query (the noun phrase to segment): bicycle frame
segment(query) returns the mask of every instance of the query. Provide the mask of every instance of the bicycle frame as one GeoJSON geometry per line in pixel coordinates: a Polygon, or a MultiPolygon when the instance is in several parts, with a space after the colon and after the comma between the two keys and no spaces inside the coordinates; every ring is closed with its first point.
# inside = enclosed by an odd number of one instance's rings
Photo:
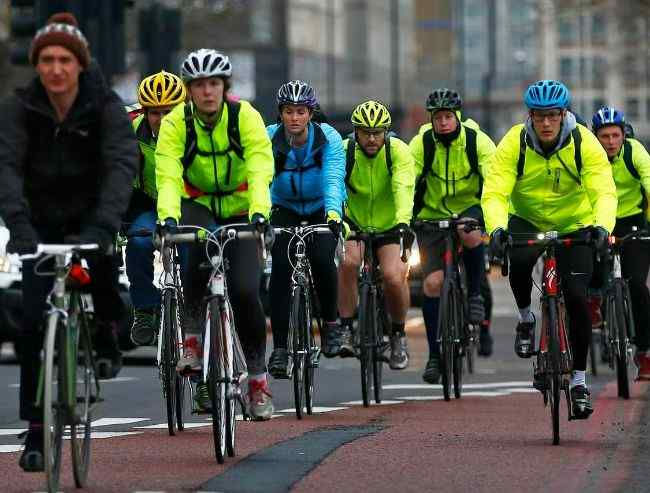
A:
{"type": "MultiPolygon", "coordinates": [[[[172,298],[177,304],[176,306],[180,308],[178,296],[178,292],[180,283],[178,282],[179,276],[177,260],[178,258],[178,253],[174,245],[165,245],[162,249],[162,261],[164,270],[162,275],[161,286],[161,299],[164,299],[165,293],[170,293],[172,298]]],[[[160,368],[162,362],[162,352],[163,338],[159,336],[157,347],[157,363],[160,368]]],[[[183,341],[183,336],[180,322],[177,327],[176,341],[183,341]]],[[[160,316],[159,334],[163,333],[164,316],[160,316]]]]}

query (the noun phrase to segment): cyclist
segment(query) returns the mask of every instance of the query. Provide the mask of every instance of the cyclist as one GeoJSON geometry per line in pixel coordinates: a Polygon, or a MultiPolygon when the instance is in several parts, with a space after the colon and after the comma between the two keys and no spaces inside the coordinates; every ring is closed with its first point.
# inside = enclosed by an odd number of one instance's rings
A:
{"type": "MultiPolygon", "coordinates": [[[[127,235],[143,230],[154,231],[156,227],[156,203],[157,193],[155,179],[155,148],[162,118],[177,105],[185,101],[186,90],[183,82],[177,75],[163,71],[144,78],[140,83],[138,91],[138,101],[144,112],[132,121],[138,140],[140,152],[140,168],[134,184],[134,189],[126,219],[129,224],[127,235]]],[[[152,236],[134,236],[129,238],[126,248],[126,269],[130,284],[130,294],[134,312],[131,334],[131,341],[137,345],[149,345],[153,343],[158,322],[160,299],[159,289],[154,285],[154,275],[153,260],[154,248],[152,236]]]]}
{"type": "MultiPolygon", "coordinates": [[[[155,153],[158,195],[157,210],[163,231],[174,231],[177,223],[214,228],[219,225],[251,221],[259,231],[264,231],[270,208],[269,186],[273,175],[272,148],[261,116],[247,101],[232,102],[226,97],[231,85],[232,66],[228,57],[212,49],[200,49],[189,54],[182,63],[181,76],[187,87],[190,101],[175,108],[162,121],[155,153]]],[[[266,323],[259,295],[261,264],[257,241],[250,239],[228,244],[223,254],[229,266],[227,281],[235,319],[247,361],[249,376],[249,412],[257,420],[271,419],[273,405],[267,381],[265,361],[266,323]]],[[[198,372],[201,368],[201,348],[200,339],[205,311],[204,298],[209,272],[199,266],[206,260],[205,245],[192,245],[187,250],[187,257],[181,266],[185,303],[186,336],[183,356],[178,363],[178,371],[198,372]]],[[[206,383],[197,385],[195,400],[202,409],[210,409],[210,400],[206,383]]]]}
{"type": "MultiPolygon", "coordinates": [[[[604,151],[592,133],[577,123],[572,113],[568,111],[569,91],[563,83],[552,80],[541,80],[529,86],[523,99],[530,113],[525,123],[514,126],[499,143],[485,180],[482,202],[487,228],[491,235],[491,251],[500,254],[508,233],[534,233],[554,230],[570,238],[583,237],[590,228],[596,240],[596,248],[602,253],[606,252],[608,232],[614,227],[616,210],[616,192],[611,170],[604,151]]],[[[586,360],[591,334],[591,325],[587,303],[587,289],[594,269],[590,247],[576,246],[558,252],[558,265],[568,314],[574,365],[571,383],[571,393],[574,417],[585,420],[593,411],[590,394],[585,381],[586,360]]],[[[519,311],[519,322],[516,329],[515,352],[520,358],[532,357],[535,345],[534,340],[535,318],[531,310],[532,271],[541,251],[533,249],[511,251],[510,283],[519,311]]]]}
{"type": "MultiPolygon", "coordinates": [[[[268,126],[267,131],[272,142],[275,164],[275,175],[271,188],[272,209],[270,222],[275,226],[297,226],[304,223],[313,224],[329,223],[334,235],[320,236],[316,242],[309,243],[307,251],[320,303],[321,315],[325,323],[325,332],[322,336],[322,353],[328,357],[337,356],[341,349],[336,300],[337,272],[334,257],[341,226],[342,206],[345,196],[344,178],[345,164],[341,137],[335,129],[326,123],[319,124],[312,121],[317,102],[314,88],[299,79],[282,84],[277,93],[277,102],[281,123],[268,126]]],[[[292,270],[287,253],[290,238],[284,234],[276,238],[272,251],[273,260],[270,284],[271,322],[274,344],[274,348],[269,361],[269,372],[276,378],[287,378],[288,353],[287,342],[289,319],[290,285],[292,270]]]]}
{"type": "MultiPolygon", "coordinates": [[[[410,147],[414,158],[417,178],[413,215],[415,220],[438,220],[455,216],[482,221],[483,215],[480,204],[482,184],[487,164],[495,149],[494,142],[474,124],[461,123],[462,100],[458,92],[445,88],[435,89],[428,97],[425,107],[430,114],[431,123],[410,141],[410,147]]],[[[440,377],[440,358],[438,338],[438,320],[440,293],[444,279],[443,265],[444,232],[417,231],[418,241],[424,278],[422,307],[430,353],[422,379],[428,383],[436,384],[440,377]]],[[[481,281],[485,274],[485,257],[481,231],[467,233],[459,229],[459,235],[464,247],[463,260],[467,273],[469,308],[469,320],[479,325],[485,318],[484,300],[481,294],[481,281]]],[[[481,333],[484,339],[491,336],[485,326],[481,333]]]]}
{"type": "MultiPolygon", "coordinates": [[[[118,96],[103,83],[103,78],[90,63],[88,44],[72,13],[58,13],[49,18],[46,25],[35,34],[30,47],[29,58],[38,75],[27,88],[20,89],[2,103],[3,122],[0,131],[0,173],[4,179],[0,192],[0,213],[12,235],[7,249],[20,254],[33,253],[38,243],[63,243],[65,237],[75,235],[84,243],[98,243],[105,252],[112,245],[131,194],[131,184],[137,168],[137,145],[127,117],[118,96]]],[[[25,261],[22,266],[23,316],[22,329],[16,342],[21,353],[20,418],[30,422],[20,465],[25,471],[43,471],[42,408],[35,406],[43,336],[43,315],[46,309],[46,298],[52,287],[53,277],[38,275],[34,272],[35,261],[25,261]]],[[[112,257],[99,254],[87,259],[93,281],[91,287],[97,326],[97,336],[94,343],[98,358],[110,360],[112,368],[99,378],[114,377],[122,365],[115,332],[123,309],[117,277],[117,266],[112,257]]],[[[43,271],[52,270],[52,262],[40,266],[43,271]]]]}
{"type": "MultiPolygon", "coordinates": [[[[355,133],[343,142],[346,152],[346,181],[348,196],[345,212],[346,220],[352,230],[367,232],[395,232],[394,236],[380,241],[377,245],[376,253],[383,276],[383,284],[387,311],[392,321],[389,364],[392,369],[404,369],[408,366],[409,356],[405,331],[405,321],[410,301],[408,282],[408,264],[401,261],[399,248],[400,234],[406,240],[406,249],[411,247],[413,236],[408,225],[411,219],[415,177],[413,162],[409,147],[402,141],[388,132],[391,125],[391,116],[386,106],[376,101],[368,100],[358,105],[352,113],[351,120],[355,133]]],[[[349,343],[353,328],[353,318],[358,302],[358,270],[363,254],[361,244],[346,241],[346,256],[339,269],[339,312],[346,342],[342,356],[353,356],[354,352],[349,343]]]]}
{"type": "MultiPolygon", "coordinates": [[[[599,109],[592,117],[593,130],[604,149],[612,166],[612,171],[617,190],[618,204],[616,219],[613,235],[619,237],[629,234],[634,226],[641,230],[645,230],[648,224],[646,215],[647,209],[647,191],[650,191],[650,156],[640,141],[625,136],[626,122],[623,112],[613,107],[606,106],[599,109]]],[[[636,331],[635,343],[637,348],[635,359],[639,367],[638,379],[650,380],[650,355],[646,354],[650,346],[650,295],[646,282],[650,265],[650,252],[646,245],[637,240],[625,244],[621,259],[623,276],[628,279],[632,301],[634,324],[636,331]]]]}

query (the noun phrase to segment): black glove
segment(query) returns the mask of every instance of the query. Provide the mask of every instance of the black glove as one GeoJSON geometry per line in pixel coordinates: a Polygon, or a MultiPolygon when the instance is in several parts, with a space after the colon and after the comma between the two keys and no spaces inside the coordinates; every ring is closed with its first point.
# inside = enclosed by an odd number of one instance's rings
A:
{"type": "Polygon", "coordinates": [[[79,241],[81,244],[88,243],[95,243],[99,245],[100,254],[110,255],[114,252],[115,240],[115,234],[112,233],[101,227],[95,226],[89,226],[84,228],[79,235],[79,241]]]}
{"type": "Polygon", "coordinates": [[[404,248],[409,250],[412,246],[413,242],[415,238],[415,234],[411,228],[407,224],[403,223],[399,223],[395,228],[398,234],[403,238],[404,242],[404,248]]]}
{"type": "Polygon", "coordinates": [[[339,238],[341,234],[343,229],[343,225],[341,220],[331,219],[327,221],[328,226],[335,238],[339,238]]]}
{"type": "Polygon", "coordinates": [[[608,231],[604,228],[600,226],[595,226],[591,229],[591,233],[597,255],[602,259],[607,258],[609,250],[609,235],[608,231]]]}
{"type": "Polygon", "coordinates": [[[10,234],[10,238],[6,246],[6,251],[9,253],[15,253],[21,255],[34,253],[36,251],[38,243],[38,236],[31,226],[27,225],[17,226],[11,228],[10,234]]]}
{"type": "Polygon", "coordinates": [[[177,221],[172,218],[166,218],[162,223],[157,225],[157,230],[160,236],[164,236],[168,234],[175,234],[178,232],[178,228],[177,221]]]}
{"type": "Polygon", "coordinates": [[[260,213],[254,213],[251,218],[251,223],[255,228],[260,235],[264,238],[265,245],[267,248],[271,248],[274,242],[274,232],[273,228],[263,215],[260,213]]]}
{"type": "Polygon", "coordinates": [[[489,256],[491,260],[495,259],[502,259],[505,252],[505,248],[507,243],[509,234],[502,228],[497,228],[491,235],[490,239],[489,248],[489,256]]]}

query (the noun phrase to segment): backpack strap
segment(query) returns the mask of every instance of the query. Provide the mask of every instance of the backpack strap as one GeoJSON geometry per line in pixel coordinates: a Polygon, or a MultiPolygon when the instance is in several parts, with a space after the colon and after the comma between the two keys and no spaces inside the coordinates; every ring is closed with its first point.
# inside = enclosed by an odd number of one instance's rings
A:
{"type": "Polygon", "coordinates": [[[389,177],[392,177],[392,159],[391,150],[390,139],[391,135],[387,134],[385,140],[385,149],[387,169],[389,177]]]}
{"type": "Polygon", "coordinates": [[[351,185],[350,180],[353,169],[355,162],[355,158],[356,142],[353,136],[349,136],[348,143],[346,153],[346,170],[345,181],[346,187],[356,194],[355,188],[351,185]]]}
{"type": "MultiPolygon", "coordinates": [[[[144,117],[137,126],[136,131],[136,136],[139,141],[147,142],[151,140],[152,136],[149,126],[146,122],[146,117],[144,117]]],[[[138,145],[139,157],[139,163],[138,178],[140,187],[144,192],[144,179],[145,157],[140,145],[138,145]]]]}
{"type": "Polygon", "coordinates": [[[194,120],[191,102],[186,102],[184,106],[184,117],[186,132],[185,149],[184,154],[181,160],[184,169],[183,174],[183,178],[186,179],[187,171],[191,165],[198,151],[197,144],[197,137],[196,130],[194,126],[194,120]]]}
{"type": "Polygon", "coordinates": [[[518,159],[517,164],[517,179],[519,179],[523,176],[525,160],[526,148],[527,147],[526,142],[526,130],[524,126],[520,133],[520,150],[518,159]]]}
{"type": "Polygon", "coordinates": [[[421,173],[416,182],[415,187],[413,213],[413,218],[417,217],[424,206],[424,197],[426,190],[426,180],[427,176],[431,171],[433,166],[433,162],[435,158],[435,142],[433,138],[433,129],[429,129],[422,135],[423,147],[423,168],[421,173]]]}
{"type": "Polygon", "coordinates": [[[634,165],[632,158],[632,147],[629,141],[626,138],[623,145],[623,160],[626,167],[628,171],[636,180],[640,180],[640,176],[634,165]]]}
{"type": "Polygon", "coordinates": [[[228,120],[227,131],[230,145],[233,151],[241,161],[244,159],[244,150],[241,144],[241,138],[239,126],[239,115],[241,107],[241,103],[238,101],[235,102],[226,100],[226,104],[228,111],[228,120]]]}
{"type": "Polygon", "coordinates": [[[572,135],[574,142],[574,156],[576,168],[579,176],[581,175],[582,164],[581,145],[582,141],[582,137],[578,127],[577,127],[572,130],[572,135]]]}
{"type": "Polygon", "coordinates": [[[466,144],[465,148],[467,156],[472,172],[478,175],[479,183],[479,187],[476,195],[477,199],[481,197],[483,184],[483,178],[480,172],[477,148],[477,131],[468,127],[464,127],[466,135],[466,144]]]}

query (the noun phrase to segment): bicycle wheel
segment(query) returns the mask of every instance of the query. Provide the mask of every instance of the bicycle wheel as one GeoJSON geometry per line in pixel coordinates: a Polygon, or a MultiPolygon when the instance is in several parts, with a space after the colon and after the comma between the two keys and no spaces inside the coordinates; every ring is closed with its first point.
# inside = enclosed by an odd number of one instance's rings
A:
{"type": "Polygon", "coordinates": [[[374,397],[377,404],[381,403],[382,395],[382,390],[383,354],[384,344],[383,337],[390,329],[388,326],[388,317],[385,311],[383,295],[379,288],[376,297],[373,297],[372,307],[375,314],[373,326],[375,343],[373,347],[373,383],[374,397]],[[377,309],[373,309],[376,305],[377,309]]]}
{"type": "Polygon", "coordinates": [[[178,326],[177,310],[176,301],[171,290],[165,290],[163,294],[162,308],[163,320],[161,327],[162,331],[160,335],[162,339],[161,358],[161,365],[160,372],[166,405],[168,432],[170,436],[175,436],[178,425],[177,418],[177,404],[179,385],[181,377],[176,370],[176,364],[179,358],[179,347],[176,339],[178,326]]]}
{"type": "Polygon", "coordinates": [[[227,359],[226,368],[229,382],[226,385],[226,452],[229,457],[234,457],[235,453],[236,423],[236,400],[239,393],[239,387],[235,388],[234,370],[235,366],[235,350],[237,334],[233,324],[234,318],[231,306],[226,300],[227,308],[222,310],[224,335],[223,340],[230,341],[226,348],[227,359]]]}
{"type": "Polygon", "coordinates": [[[305,396],[305,378],[306,356],[307,352],[304,337],[304,332],[306,324],[305,309],[305,298],[302,286],[296,286],[293,290],[290,302],[290,310],[289,333],[292,343],[293,376],[294,402],[297,419],[302,419],[304,410],[305,396]]]}
{"type": "Polygon", "coordinates": [[[71,396],[75,404],[74,418],[71,425],[71,445],[73,473],[77,488],[84,488],[87,479],[90,461],[91,437],[91,423],[92,419],[91,406],[95,403],[97,395],[93,389],[97,389],[92,358],[92,347],[87,319],[81,308],[81,299],[79,293],[73,292],[70,299],[70,307],[68,311],[68,333],[71,338],[70,342],[74,342],[74,346],[67,346],[75,352],[72,358],[69,354],[67,359],[71,366],[69,375],[76,375],[75,395],[71,396]]]}
{"type": "Polygon", "coordinates": [[[53,492],[58,491],[61,461],[61,451],[63,435],[65,424],[65,414],[66,378],[64,361],[66,361],[65,340],[65,325],[59,313],[55,312],[49,315],[45,339],[44,356],[43,406],[44,462],[48,491],[53,492]]]}
{"type": "Polygon", "coordinates": [[[215,455],[218,463],[223,465],[226,452],[226,361],[226,349],[223,338],[221,311],[216,298],[210,301],[208,310],[210,350],[208,361],[209,366],[208,373],[208,386],[211,402],[212,425],[215,455]]]}
{"type": "Polygon", "coordinates": [[[374,315],[372,311],[371,300],[370,287],[364,284],[360,289],[358,325],[360,344],[359,350],[360,356],[361,386],[363,403],[364,407],[368,407],[370,403],[370,392],[372,373],[371,374],[372,358],[372,346],[376,343],[372,336],[372,318],[374,315]]]}
{"type": "Polygon", "coordinates": [[[453,295],[451,307],[454,314],[454,318],[453,325],[454,329],[453,356],[453,375],[454,397],[457,399],[461,398],[462,392],[463,371],[464,365],[463,359],[467,348],[468,337],[466,334],[467,328],[465,324],[462,301],[460,297],[462,293],[456,290],[452,290],[453,295]]]}
{"type": "Polygon", "coordinates": [[[616,366],[618,390],[618,396],[628,400],[630,396],[629,384],[628,359],[628,347],[629,343],[628,336],[629,331],[628,329],[629,321],[627,304],[629,304],[625,298],[623,280],[619,280],[615,286],[614,297],[614,306],[616,329],[616,338],[617,342],[616,355],[616,366]]]}
{"type": "Polygon", "coordinates": [[[312,415],[313,411],[313,404],[315,367],[312,360],[315,345],[314,340],[313,325],[312,320],[313,316],[311,299],[311,296],[305,299],[306,314],[305,319],[305,323],[303,329],[303,338],[305,342],[306,353],[305,356],[304,384],[305,394],[305,407],[308,415],[312,415]]]}
{"type": "Polygon", "coordinates": [[[559,413],[561,378],[558,321],[559,313],[555,298],[546,302],[548,310],[548,346],[547,361],[549,362],[546,371],[550,373],[550,393],[549,397],[552,422],[553,438],[553,445],[558,445],[560,440],[559,431],[559,413]]]}
{"type": "Polygon", "coordinates": [[[454,355],[453,353],[454,349],[453,339],[454,329],[454,311],[451,305],[453,297],[451,283],[449,280],[445,279],[440,301],[439,318],[438,328],[439,332],[438,336],[440,341],[442,388],[445,402],[450,400],[452,380],[452,374],[454,355]]]}

